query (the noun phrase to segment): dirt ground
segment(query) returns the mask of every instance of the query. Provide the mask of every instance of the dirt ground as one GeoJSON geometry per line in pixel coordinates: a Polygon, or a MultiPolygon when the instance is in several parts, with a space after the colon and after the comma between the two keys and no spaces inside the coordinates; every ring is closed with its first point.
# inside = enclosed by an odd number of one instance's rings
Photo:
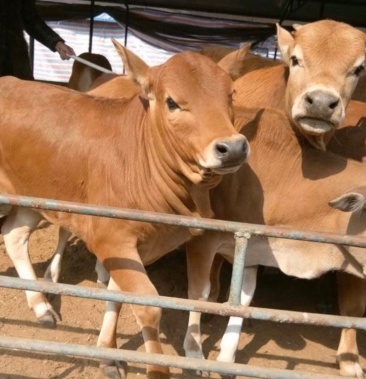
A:
{"type": "MultiPolygon", "coordinates": [[[[254,320],[244,326],[237,356],[237,362],[269,368],[277,368],[338,375],[335,357],[340,331],[332,328],[281,324],[254,320]]],[[[63,319],[54,330],[45,329],[38,324],[32,311],[28,309],[23,291],[0,288],[0,335],[54,341],[95,346],[104,310],[104,302],[70,297],[56,298],[53,304],[61,313],[63,319]]],[[[0,379],[44,379],[48,378],[61,379],[92,379],[98,377],[98,364],[96,360],[0,349],[0,379]]],[[[310,282],[287,277],[273,272],[261,276],[253,305],[263,307],[315,312],[316,296],[319,292],[319,286],[314,281],[310,282]]],[[[149,275],[161,295],[180,297],[186,297],[187,290],[184,253],[175,251],[147,269],[149,275]]],[[[83,243],[75,239],[68,244],[61,276],[61,282],[86,286],[96,286],[96,276],[94,272],[95,259],[86,249],[83,243]]],[[[164,310],[161,326],[161,334],[164,350],[168,354],[184,356],[183,342],[188,316],[186,311],[164,310]]],[[[38,276],[42,277],[56,243],[57,230],[53,227],[47,226],[32,234],[31,245],[31,258],[38,276]]],[[[124,305],[120,316],[118,334],[118,347],[125,349],[144,351],[141,334],[128,305],[124,305]]],[[[204,351],[208,359],[214,360],[218,353],[219,343],[227,322],[227,317],[214,316],[203,324],[204,351]]],[[[13,266],[5,252],[2,240],[0,240],[0,275],[17,276],[13,266]]],[[[145,368],[141,365],[130,364],[128,379],[145,378],[145,368]]],[[[361,365],[366,369],[366,341],[364,332],[359,332],[359,346],[361,357],[361,365]]],[[[223,295],[227,292],[230,275],[230,266],[226,265],[223,271],[223,295]]],[[[189,377],[179,369],[173,369],[173,378],[182,379],[189,377]]],[[[220,377],[212,373],[212,377],[220,377]]]]}

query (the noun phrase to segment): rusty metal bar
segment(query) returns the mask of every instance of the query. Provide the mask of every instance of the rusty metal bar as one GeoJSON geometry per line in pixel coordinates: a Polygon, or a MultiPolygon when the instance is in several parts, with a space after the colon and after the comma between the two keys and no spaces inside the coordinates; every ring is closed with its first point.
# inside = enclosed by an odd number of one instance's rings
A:
{"type": "Polygon", "coordinates": [[[136,351],[131,351],[119,349],[103,348],[73,344],[68,344],[56,342],[40,340],[32,340],[10,337],[3,337],[0,341],[0,348],[42,352],[47,353],[68,355],[80,357],[106,359],[116,361],[124,361],[148,364],[152,363],[163,366],[174,367],[185,369],[193,369],[218,373],[223,374],[240,375],[258,378],[277,379],[340,379],[340,376],[316,374],[297,371],[293,371],[270,368],[263,368],[258,366],[232,363],[226,363],[208,360],[180,357],[168,355],[152,354],[136,351]]]}
{"type": "Polygon", "coordinates": [[[235,233],[235,251],[233,265],[231,281],[230,287],[229,302],[230,306],[239,306],[241,303],[241,294],[242,284],[244,279],[245,259],[247,249],[248,241],[250,237],[250,233],[235,233]]]}
{"type": "Polygon", "coordinates": [[[157,296],[119,291],[115,291],[97,288],[39,281],[2,276],[0,276],[0,286],[2,287],[35,291],[100,300],[142,305],[155,306],[172,309],[216,314],[222,316],[232,316],[284,323],[307,324],[322,326],[331,326],[339,328],[353,328],[366,330],[366,319],[362,318],[326,315],[311,313],[253,307],[239,306],[232,306],[225,304],[162,296],[157,296]]]}
{"type": "Polygon", "coordinates": [[[366,247],[366,238],[352,235],[341,235],[332,233],[309,231],[295,230],[288,228],[235,222],[211,219],[199,218],[169,214],[136,210],[93,205],[25,196],[7,195],[4,194],[0,196],[0,204],[11,205],[47,210],[113,218],[126,219],[137,221],[172,225],[209,230],[213,230],[234,233],[238,232],[249,233],[252,235],[299,240],[304,240],[322,243],[330,243],[361,247],[366,247]]]}

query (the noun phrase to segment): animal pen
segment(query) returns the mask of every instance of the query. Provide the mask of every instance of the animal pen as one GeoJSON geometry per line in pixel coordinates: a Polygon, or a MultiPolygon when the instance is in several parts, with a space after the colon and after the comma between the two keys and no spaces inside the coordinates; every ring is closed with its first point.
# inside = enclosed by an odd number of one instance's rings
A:
{"type": "MultiPolygon", "coordinates": [[[[27,280],[0,276],[0,287],[44,292],[53,294],[124,303],[155,306],[177,310],[202,312],[226,316],[232,316],[283,323],[306,324],[366,330],[366,319],[351,317],[336,316],[252,307],[240,306],[240,296],[243,279],[247,244],[251,236],[260,236],[310,241],[321,243],[330,243],[362,247],[366,247],[366,239],[362,237],[296,230],[285,228],[182,216],[136,210],[97,206],[39,198],[9,195],[0,195],[0,204],[88,215],[164,224],[233,233],[236,241],[235,253],[228,305],[172,297],[152,296],[71,285],[27,280]]],[[[104,348],[74,344],[0,336],[0,348],[82,357],[132,362],[206,371],[227,375],[240,375],[259,378],[286,379],[324,379],[341,378],[336,375],[328,375],[269,368],[235,363],[226,363],[168,355],[152,354],[128,350],[104,348]]]]}

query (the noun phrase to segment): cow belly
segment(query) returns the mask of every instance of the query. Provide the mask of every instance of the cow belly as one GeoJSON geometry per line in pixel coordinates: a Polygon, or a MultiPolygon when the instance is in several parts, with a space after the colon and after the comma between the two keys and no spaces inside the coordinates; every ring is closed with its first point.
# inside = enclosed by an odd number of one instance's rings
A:
{"type": "Polygon", "coordinates": [[[353,275],[363,278],[366,264],[366,256],[362,259],[362,253],[358,257],[350,254],[346,248],[330,244],[316,243],[302,241],[279,239],[266,239],[253,237],[250,242],[246,262],[246,266],[259,265],[278,267],[283,272],[288,275],[306,279],[312,279],[320,276],[329,271],[341,270],[353,275]]]}

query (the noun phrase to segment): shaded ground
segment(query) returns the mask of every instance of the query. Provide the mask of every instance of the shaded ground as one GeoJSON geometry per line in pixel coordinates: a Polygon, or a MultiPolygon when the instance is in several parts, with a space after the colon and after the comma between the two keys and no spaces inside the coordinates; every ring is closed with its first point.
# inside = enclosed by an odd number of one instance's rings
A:
{"type": "MultiPolygon", "coordinates": [[[[282,325],[254,320],[244,326],[237,356],[237,362],[271,368],[277,368],[331,374],[338,374],[335,357],[340,331],[332,328],[292,325],[282,325]]],[[[0,288],[0,335],[81,344],[95,346],[104,310],[104,302],[68,297],[57,298],[53,304],[61,312],[63,319],[55,330],[48,330],[39,326],[32,312],[28,309],[23,291],[0,288]]],[[[6,350],[0,349],[0,379],[44,379],[48,378],[67,379],[89,379],[98,377],[98,364],[96,360],[6,350]]],[[[314,303],[320,288],[315,283],[291,278],[276,274],[267,274],[261,277],[253,305],[260,307],[277,308],[315,312],[314,303]]],[[[184,253],[172,253],[148,268],[148,273],[161,295],[185,297],[187,292],[184,253]]],[[[67,249],[61,277],[61,282],[86,286],[96,286],[96,276],[94,272],[95,259],[79,240],[72,240],[67,249]]],[[[161,334],[165,352],[174,355],[183,355],[183,342],[188,316],[184,311],[164,310],[161,326],[161,334]]],[[[38,276],[43,276],[56,242],[56,231],[54,227],[46,227],[33,234],[31,244],[31,257],[38,276]]],[[[141,334],[128,305],[124,305],[119,321],[118,346],[125,349],[144,351],[141,334]]],[[[227,319],[219,316],[214,316],[203,325],[204,343],[204,352],[209,359],[215,359],[218,353],[219,342],[226,325],[227,319]]],[[[4,246],[1,239],[0,248],[0,275],[16,276],[15,270],[4,250],[4,246]]],[[[128,379],[145,378],[145,371],[143,366],[130,365],[128,379]]],[[[359,332],[359,341],[362,367],[366,368],[366,341],[364,332],[359,332]]],[[[223,293],[226,293],[231,269],[226,265],[223,271],[223,293]]],[[[173,369],[175,379],[183,379],[187,377],[178,369],[173,369]]]]}

